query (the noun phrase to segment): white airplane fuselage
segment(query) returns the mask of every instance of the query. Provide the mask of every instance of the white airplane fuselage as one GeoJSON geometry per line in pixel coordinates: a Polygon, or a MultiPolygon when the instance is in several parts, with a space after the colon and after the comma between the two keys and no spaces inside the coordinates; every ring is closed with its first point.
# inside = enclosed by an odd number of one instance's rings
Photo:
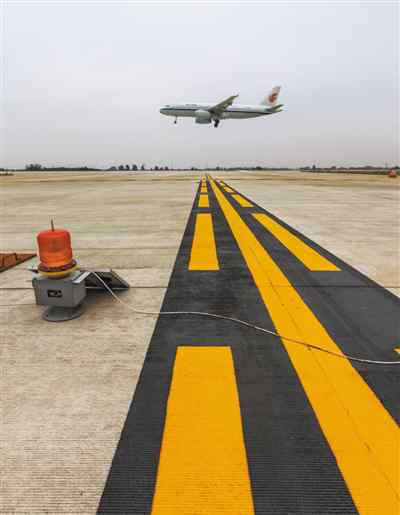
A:
{"type": "MultiPolygon", "coordinates": [[[[259,105],[249,105],[235,104],[225,109],[218,117],[221,119],[239,119],[252,118],[272,114],[275,111],[267,106],[259,105]]],[[[206,112],[213,107],[213,104],[203,103],[190,103],[186,104],[182,104],[166,105],[160,109],[160,113],[168,116],[179,117],[192,117],[197,118],[200,110],[206,112]]]]}

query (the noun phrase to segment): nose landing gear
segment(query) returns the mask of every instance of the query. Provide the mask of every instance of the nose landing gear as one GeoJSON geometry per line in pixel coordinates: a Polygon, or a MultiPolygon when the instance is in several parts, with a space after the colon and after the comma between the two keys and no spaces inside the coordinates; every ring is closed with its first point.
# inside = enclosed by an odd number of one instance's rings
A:
{"type": "Polygon", "coordinates": [[[220,122],[220,120],[216,119],[214,121],[214,127],[217,128],[220,122]]]}
{"type": "Polygon", "coordinates": [[[177,117],[175,117],[174,124],[177,124],[177,117]]]}

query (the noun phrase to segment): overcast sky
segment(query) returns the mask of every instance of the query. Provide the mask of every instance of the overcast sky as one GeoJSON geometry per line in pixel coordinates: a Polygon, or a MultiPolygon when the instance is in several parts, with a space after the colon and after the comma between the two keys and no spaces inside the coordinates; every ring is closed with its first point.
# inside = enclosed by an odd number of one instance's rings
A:
{"type": "Polygon", "coordinates": [[[78,165],[107,166],[119,163],[175,166],[198,165],[265,165],[272,166],[392,164],[398,162],[399,68],[399,34],[398,3],[373,3],[327,2],[309,3],[179,3],[57,2],[3,3],[3,100],[5,124],[3,154],[0,159],[0,166],[21,166],[33,162],[49,165],[78,165]],[[252,120],[226,120],[216,129],[211,125],[197,125],[192,118],[180,119],[175,126],[172,119],[158,113],[163,104],[184,101],[220,101],[233,94],[241,94],[236,101],[246,104],[258,104],[274,85],[282,85],[281,100],[285,105],[283,113],[252,120]]]}

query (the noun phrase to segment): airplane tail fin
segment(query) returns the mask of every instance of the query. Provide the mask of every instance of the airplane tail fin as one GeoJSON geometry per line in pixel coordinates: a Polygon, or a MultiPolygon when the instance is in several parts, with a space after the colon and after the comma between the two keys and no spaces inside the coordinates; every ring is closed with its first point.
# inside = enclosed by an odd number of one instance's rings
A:
{"type": "Polygon", "coordinates": [[[281,87],[282,86],[277,86],[272,89],[272,90],[267,97],[265,97],[261,103],[263,105],[274,107],[277,103],[277,101],[281,87]]]}

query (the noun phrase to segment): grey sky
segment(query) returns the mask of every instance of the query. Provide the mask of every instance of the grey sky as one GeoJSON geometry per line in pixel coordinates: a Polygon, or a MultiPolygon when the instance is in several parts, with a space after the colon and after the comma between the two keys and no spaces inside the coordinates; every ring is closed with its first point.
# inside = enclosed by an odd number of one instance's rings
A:
{"type": "Polygon", "coordinates": [[[59,165],[87,164],[101,166],[138,163],[182,166],[189,165],[309,165],[315,163],[322,165],[393,164],[398,162],[398,118],[399,24],[397,3],[276,3],[210,4],[68,3],[8,3],[2,5],[4,68],[5,153],[0,160],[0,166],[22,166],[30,162],[59,165]],[[208,125],[196,125],[193,119],[181,119],[173,126],[173,119],[158,114],[162,104],[183,101],[218,101],[239,92],[238,103],[257,103],[277,84],[282,85],[281,100],[285,105],[284,112],[274,116],[250,120],[226,120],[216,129],[208,125]]]}

